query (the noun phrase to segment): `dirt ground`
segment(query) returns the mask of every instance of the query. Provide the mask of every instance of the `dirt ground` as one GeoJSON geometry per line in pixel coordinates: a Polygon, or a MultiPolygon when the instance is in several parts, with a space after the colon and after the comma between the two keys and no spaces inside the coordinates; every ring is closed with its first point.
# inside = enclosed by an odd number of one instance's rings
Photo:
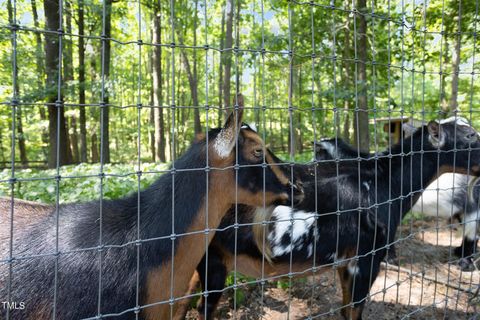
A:
{"type": "MultiPolygon", "coordinates": [[[[473,294],[480,284],[480,271],[461,272],[450,248],[461,245],[461,232],[447,227],[445,220],[438,223],[440,228],[437,233],[435,220],[429,221],[416,221],[400,228],[397,237],[407,238],[397,243],[397,253],[401,267],[383,264],[381,271],[372,288],[364,312],[364,319],[388,320],[393,319],[480,319],[480,297],[473,298],[473,294]]],[[[262,288],[260,284],[249,284],[243,287],[243,301],[234,305],[233,290],[225,291],[215,318],[218,319],[342,319],[338,310],[341,300],[341,289],[334,272],[330,271],[304,279],[294,279],[290,288],[280,288],[277,282],[269,282],[262,288]]],[[[198,313],[194,310],[190,310],[186,319],[198,319],[198,313]]]]}

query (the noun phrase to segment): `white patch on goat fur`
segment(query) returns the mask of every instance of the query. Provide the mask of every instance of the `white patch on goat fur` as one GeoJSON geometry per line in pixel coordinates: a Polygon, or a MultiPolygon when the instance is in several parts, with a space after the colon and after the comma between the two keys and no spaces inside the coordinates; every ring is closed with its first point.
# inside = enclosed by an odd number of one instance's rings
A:
{"type": "Polygon", "coordinates": [[[363,184],[365,187],[368,192],[370,190],[370,186],[368,182],[363,182],[363,184]]]}
{"type": "Polygon", "coordinates": [[[338,157],[337,156],[337,153],[335,152],[335,148],[334,144],[333,144],[329,142],[320,141],[319,143],[322,147],[322,148],[326,150],[328,154],[329,154],[334,158],[338,157]]]}
{"type": "Polygon", "coordinates": [[[349,262],[347,268],[349,273],[353,276],[359,274],[359,267],[357,265],[356,261],[353,261],[353,260],[349,262]]]}
{"type": "Polygon", "coordinates": [[[464,234],[466,239],[473,241],[476,239],[477,229],[479,228],[480,224],[479,217],[480,219],[480,210],[475,210],[466,214],[465,213],[464,222],[465,223],[464,230],[464,234]]]}
{"type": "Polygon", "coordinates": [[[455,117],[453,116],[439,121],[436,121],[440,124],[444,124],[447,123],[456,122],[457,125],[462,126],[466,126],[470,127],[470,125],[466,119],[462,117],[455,117]]]}
{"type": "Polygon", "coordinates": [[[457,206],[454,201],[455,195],[461,192],[467,182],[468,177],[462,174],[445,173],[436,180],[429,184],[412,208],[411,211],[416,212],[422,212],[425,216],[450,218],[455,214],[461,211],[463,208],[457,206]]]}
{"type": "Polygon", "coordinates": [[[327,255],[327,260],[330,261],[335,262],[337,260],[337,256],[336,252],[334,252],[329,255],[327,255]]]}
{"type": "Polygon", "coordinates": [[[230,154],[235,144],[235,140],[233,136],[233,130],[228,130],[226,131],[222,129],[218,135],[217,136],[213,145],[213,147],[218,156],[223,159],[228,157],[230,154]]]}
{"type": "Polygon", "coordinates": [[[276,206],[271,216],[275,218],[275,222],[273,226],[273,230],[269,231],[268,239],[271,245],[273,254],[275,256],[281,256],[293,250],[299,250],[306,245],[310,247],[307,247],[309,257],[313,252],[313,243],[305,243],[301,240],[308,236],[315,220],[315,213],[291,210],[293,208],[286,206],[276,206]],[[290,238],[290,242],[286,245],[282,244],[282,239],[285,234],[290,238]]]}

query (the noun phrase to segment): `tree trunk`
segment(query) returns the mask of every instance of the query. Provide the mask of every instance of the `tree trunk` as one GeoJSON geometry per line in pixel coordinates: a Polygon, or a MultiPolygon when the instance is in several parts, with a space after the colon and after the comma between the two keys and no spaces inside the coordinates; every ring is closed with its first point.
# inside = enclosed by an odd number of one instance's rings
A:
{"type": "MultiPolygon", "coordinates": [[[[281,144],[280,146],[283,153],[284,151],[284,154],[287,150],[285,143],[284,134],[285,130],[283,130],[284,118],[284,114],[281,110],[280,115],[280,138],[281,144]]],[[[269,123],[270,127],[269,129],[271,133],[273,133],[272,122],[270,117],[269,119],[269,123]]],[[[288,134],[288,138],[287,140],[291,139],[289,138],[290,134],[288,134]]]]}
{"type": "Polygon", "coordinates": [[[86,101],[85,94],[85,44],[83,36],[84,36],[84,0],[79,0],[78,5],[78,28],[79,36],[78,40],[79,62],[79,66],[78,70],[79,76],[79,102],[80,106],[79,109],[80,115],[79,119],[80,133],[80,162],[87,162],[87,143],[86,120],[86,114],[85,105],[86,101]]]}
{"type": "MultiPolygon", "coordinates": [[[[194,68],[192,73],[190,64],[188,58],[186,54],[185,49],[181,49],[182,58],[185,69],[186,70],[190,88],[193,106],[195,107],[194,112],[194,128],[195,134],[201,133],[201,129],[200,120],[198,106],[199,105],[198,98],[198,87],[196,65],[196,50],[194,50],[194,68]]],[[[178,28],[176,28],[177,34],[180,43],[184,43],[184,38],[181,33],[182,31],[178,28]]],[[[196,35],[195,37],[196,32],[194,32],[194,42],[196,42],[196,35]]],[[[196,46],[196,43],[193,44],[196,46]]]]}
{"type": "MultiPolygon", "coordinates": [[[[220,127],[222,126],[222,116],[223,110],[222,112],[223,86],[223,66],[224,68],[223,61],[223,53],[220,53],[219,66],[218,92],[218,122],[217,126],[220,127]]],[[[220,50],[224,50],[225,25],[225,8],[222,8],[221,32],[220,41],[220,50]]]]}
{"type": "MultiPolygon", "coordinates": [[[[61,89],[57,87],[57,81],[59,78],[59,48],[60,36],[49,35],[45,37],[45,62],[47,77],[46,87],[48,108],[49,130],[49,159],[48,164],[49,168],[54,168],[62,165],[71,163],[71,155],[66,127],[64,111],[61,92],[56,91],[61,89]],[[57,142],[58,144],[58,156],[57,153],[57,142]]],[[[58,1],[52,0],[44,0],[44,8],[46,23],[46,29],[55,32],[61,27],[59,12],[59,5],[58,1]]]]}
{"type": "MultiPolygon", "coordinates": [[[[195,95],[195,99],[193,99],[194,113],[194,130],[195,134],[201,133],[202,130],[200,120],[200,112],[199,107],[200,109],[198,98],[198,87],[197,64],[197,50],[193,50],[193,75],[192,79],[194,84],[195,84],[194,89],[195,93],[194,95],[192,90],[192,99],[195,95]]],[[[195,6],[194,29],[193,33],[194,41],[194,47],[198,46],[197,45],[197,35],[198,13],[198,0],[195,0],[195,6]]],[[[190,79],[190,73],[189,76],[190,79]]],[[[184,56],[186,59],[185,55],[184,56]]]]}
{"type": "Polygon", "coordinates": [[[19,147],[20,161],[25,168],[28,164],[28,162],[26,148],[25,138],[23,130],[22,113],[22,108],[19,106],[17,106],[16,117],[17,115],[17,121],[16,125],[17,129],[17,136],[19,147]]]}
{"type": "MultiPolygon", "coordinates": [[[[351,86],[351,77],[350,79],[352,73],[349,59],[351,51],[350,36],[350,19],[347,17],[344,30],[345,35],[343,51],[343,61],[344,69],[341,73],[343,80],[343,88],[344,92],[343,96],[344,104],[344,118],[343,133],[343,137],[348,143],[350,140],[350,122],[351,98],[350,94],[351,86]]],[[[344,7],[347,11],[350,9],[349,4],[349,0],[344,0],[344,7]]]]}
{"type": "MultiPolygon", "coordinates": [[[[64,64],[63,62],[64,80],[64,87],[68,89],[70,82],[74,79],[73,72],[73,51],[72,40],[71,36],[65,36],[63,42],[64,43],[63,58],[64,64]]],[[[72,9],[70,1],[65,1],[65,15],[66,19],[65,20],[66,24],[65,26],[67,34],[72,34],[72,9]]]]}
{"type": "MultiPolygon", "coordinates": [[[[156,161],[155,155],[156,157],[155,138],[155,111],[154,113],[155,108],[151,107],[153,108],[150,108],[149,121],[149,127],[150,125],[149,132],[149,141],[152,158],[152,162],[156,161]],[[154,129],[152,131],[151,127],[152,128],[154,129]]],[[[151,105],[154,106],[153,99],[153,86],[151,89],[151,105]]]]}
{"type": "MultiPolygon", "coordinates": [[[[357,66],[358,78],[357,80],[358,84],[358,112],[355,113],[354,127],[355,141],[356,146],[362,151],[367,152],[369,151],[369,123],[368,112],[367,89],[366,63],[367,59],[367,40],[366,36],[367,28],[366,20],[364,14],[357,14],[358,28],[357,32],[358,40],[358,48],[357,46],[358,58],[357,66]]],[[[366,13],[366,0],[357,0],[357,10],[362,13],[366,13]]]]}
{"type": "MultiPolygon", "coordinates": [[[[297,109],[296,114],[296,122],[294,118],[293,120],[294,126],[293,131],[294,129],[294,138],[295,136],[294,146],[296,151],[301,154],[303,151],[303,140],[302,133],[303,135],[303,130],[301,130],[302,122],[302,116],[301,118],[302,111],[297,109]]],[[[300,104],[301,99],[303,91],[302,83],[303,85],[302,70],[300,66],[298,69],[298,79],[297,77],[298,83],[298,97],[297,99],[299,106],[300,104]]]]}
{"type": "Polygon", "coordinates": [[[2,164],[1,168],[4,168],[6,160],[4,152],[3,141],[3,133],[2,128],[4,127],[0,127],[0,155],[1,159],[0,159],[2,164]]]}
{"type": "MultiPolygon", "coordinates": [[[[162,85],[162,52],[160,46],[155,46],[153,50],[153,57],[152,62],[153,66],[152,70],[153,84],[153,103],[155,107],[153,110],[154,114],[155,130],[154,137],[155,135],[155,162],[166,162],[166,156],[165,152],[166,144],[165,129],[163,108],[162,85]]],[[[153,41],[156,45],[161,43],[161,1],[159,0],[154,6],[153,27],[153,41]]]]}
{"type": "MultiPolygon", "coordinates": [[[[318,128],[318,135],[320,136],[315,137],[318,139],[325,136],[325,122],[326,112],[323,107],[323,94],[321,81],[320,77],[314,78],[317,85],[318,95],[318,106],[320,119],[319,124],[320,122],[320,128],[318,128]]],[[[321,70],[320,68],[318,74],[321,74],[321,70]]],[[[315,114],[315,119],[317,119],[317,114],[315,114]]]]}
{"type": "MultiPolygon", "coordinates": [[[[441,108],[443,112],[444,118],[448,114],[449,108],[449,104],[446,95],[446,77],[447,73],[446,72],[442,72],[440,76],[441,81],[440,86],[440,90],[441,108]]],[[[442,55],[443,53],[443,66],[450,64],[449,49],[449,45],[447,37],[443,37],[445,38],[445,45],[442,55]]],[[[442,68],[445,69],[445,67],[442,68]]]]}
{"type": "Polygon", "coordinates": [[[226,24],[225,45],[224,49],[229,50],[222,53],[222,64],[224,65],[223,92],[223,105],[225,109],[230,108],[230,85],[231,75],[232,55],[233,33],[233,0],[226,0],[225,15],[226,19],[225,24],[226,24]]]}
{"type": "Polygon", "coordinates": [[[76,125],[77,120],[76,117],[71,117],[70,122],[71,120],[71,127],[72,133],[70,136],[71,145],[72,153],[72,160],[75,164],[79,162],[79,152],[78,143],[77,124],[76,125]]]}
{"type": "Polygon", "coordinates": [[[461,50],[461,21],[459,17],[461,17],[461,11],[457,17],[458,21],[459,19],[458,26],[458,31],[455,44],[455,56],[452,62],[452,84],[450,102],[449,106],[450,108],[450,113],[455,113],[458,108],[458,96],[459,74],[459,67],[461,59],[460,60],[461,50]]]}
{"type": "MultiPolygon", "coordinates": [[[[41,91],[38,95],[38,100],[44,100],[44,83],[43,81],[45,69],[44,64],[44,54],[42,46],[42,40],[40,32],[35,32],[35,38],[36,44],[35,49],[35,53],[36,61],[35,59],[37,75],[37,90],[41,91]]],[[[34,25],[36,29],[40,29],[40,25],[38,19],[38,14],[35,0],[31,0],[32,16],[33,14],[34,25]]],[[[48,144],[48,132],[42,128],[41,137],[42,142],[46,147],[48,144]]],[[[44,106],[39,106],[40,117],[43,121],[47,119],[44,106]]],[[[44,153],[47,158],[48,156],[48,150],[42,148],[44,153]]]]}
{"type": "MultiPolygon", "coordinates": [[[[240,22],[241,14],[240,16],[241,4],[241,0],[236,0],[237,8],[237,10],[235,16],[235,46],[236,48],[240,48],[240,22]]],[[[235,65],[235,89],[234,94],[236,95],[239,91],[240,93],[240,89],[242,74],[242,64],[240,63],[235,65]]]]}
{"type": "Polygon", "coordinates": [[[91,151],[92,153],[91,158],[93,163],[95,163],[99,162],[99,158],[97,140],[97,134],[95,133],[93,133],[91,139],[91,151]]]}
{"type": "MultiPolygon", "coordinates": [[[[68,99],[73,79],[74,81],[73,66],[73,42],[71,36],[64,36],[63,39],[64,46],[64,50],[62,50],[63,58],[63,70],[64,74],[63,79],[63,83],[64,91],[68,99]]],[[[66,121],[67,130],[67,134],[70,142],[71,157],[72,163],[78,163],[78,146],[74,144],[78,143],[76,127],[76,122],[75,115],[71,115],[71,119],[66,121]],[[69,135],[68,125],[72,124],[75,127],[72,127],[73,133],[69,135]]],[[[70,1],[65,1],[65,26],[67,34],[72,34],[72,7],[70,1]]]]}
{"type": "MultiPolygon", "coordinates": [[[[22,114],[22,108],[18,105],[16,108],[16,125],[17,133],[16,138],[18,139],[20,159],[23,166],[27,166],[28,162],[26,151],[25,139],[23,131],[22,114]]],[[[13,67],[13,78],[16,79],[14,86],[14,91],[13,98],[19,101],[19,92],[18,71],[18,67],[16,63],[13,67]]],[[[12,24],[16,23],[13,16],[13,10],[11,0],[8,0],[7,4],[8,12],[9,23],[12,24]]],[[[12,34],[11,40],[12,48],[16,46],[16,40],[14,35],[12,34]]],[[[12,59],[13,62],[13,56],[12,59]]]]}
{"type": "Polygon", "coordinates": [[[103,40],[102,48],[103,60],[103,81],[105,82],[104,95],[103,101],[104,105],[101,109],[101,125],[103,129],[101,132],[101,148],[100,161],[103,163],[110,163],[110,150],[109,145],[110,141],[109,136],[109,102],[110,100],[108,86],[110,74],[111,46],[111,41],[109,40],[111,37],[111,22],[112,0],[106,0],[105,5],[105,20],[103,28],[104,34],[107,39],[103,40]]]}
{"type": "MultiPolygon", "coordinates": [[[[166,116],[167,116],[165,129],[166,147],[165,149],[166,153],[166,158],[170,160],[173,159],[172,143],[171,138],[171,127],[172,121],[171,117],[172,113],[171,109],[167,109],[166,116]]],[[[169,55],[166,60],[166,100],[170,105],[172,100],[171,93],[171,87],[170,82],[172,81],[171,76],[171,58],[169,55]]]]}
{"type": "MultiPolygon", "coordinates": [[[[44,59],[42,45],[41,32],[35,32],[36,46],[35,45],[36,68],[38,77],[37,78],[37,83],[39,90],[44,87],[43,80],[42,82],[44,71],[44,59]]],[[[36,29],[40,29],[38,18],[38,14],[35,0],[31,0],[32,16],[33,14],[34,25],[36,29]]]]}

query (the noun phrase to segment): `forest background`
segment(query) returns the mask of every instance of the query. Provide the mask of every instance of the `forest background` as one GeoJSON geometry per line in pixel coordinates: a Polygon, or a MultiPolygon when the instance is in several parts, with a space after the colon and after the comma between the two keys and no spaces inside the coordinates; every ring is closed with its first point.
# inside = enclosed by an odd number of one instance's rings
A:
{"type": "Polygon", "coordinates": [[[183,153],[197,134],[220,125],[233,105],[234,93],[241,92],[245,97],[246,112],[245,122],[254,124],[272,150],[286,160],[307,161],[312,158],[311,142],[322,137],[339,136],[364,150],[377,151],[389,146],[393,138],[388,133],[388,119],[408,117],[423,121],[447,117],[455,113],[468,118],[479,129],[480,119],[477,47],[479,43],[477,31],[479,5],[477,0],[348,1],[208,0],[145,0],[133,1],[111,0],[42,1],[36,0],[0,0],[0,150],[0,194],[51,203],[57,199],[56,185],[58,180],[60,202],[85,200],[98,197],[99,190],[106,198],[114,198],[150,183],[174,159],[183,153]]]}

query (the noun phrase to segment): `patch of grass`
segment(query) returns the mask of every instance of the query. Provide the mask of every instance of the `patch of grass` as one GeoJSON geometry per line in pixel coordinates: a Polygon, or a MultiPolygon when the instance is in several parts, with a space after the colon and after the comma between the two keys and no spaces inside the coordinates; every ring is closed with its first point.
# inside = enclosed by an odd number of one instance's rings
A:
{"type": "Polygon", "coordinates": [[[422,212],[410,211],[405,217],[402,221],[402,225],[407,225],[411,223],[413,221],[419,220],[423,220],[425,219],[425,215],[422,212]]]}

